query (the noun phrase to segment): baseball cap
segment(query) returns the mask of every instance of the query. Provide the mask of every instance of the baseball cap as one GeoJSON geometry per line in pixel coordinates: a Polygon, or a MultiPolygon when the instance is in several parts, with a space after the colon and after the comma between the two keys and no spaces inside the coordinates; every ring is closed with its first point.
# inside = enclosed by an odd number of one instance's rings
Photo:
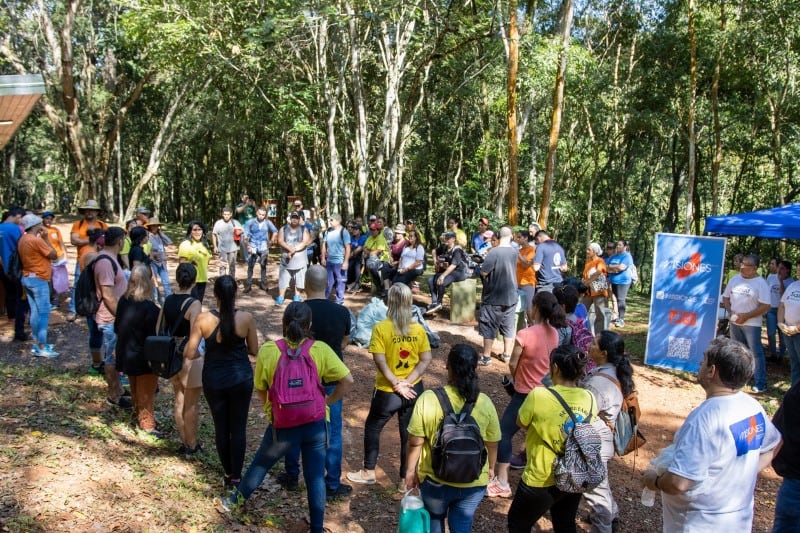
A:
{"type": "Polygon", "coordinates": [[[456,234],[455,232],[447,231],[442,234],[442,238],[443,237],[446,239],[452,238],[456,238],[456,234]]]}
{"type": "Polygon", "coordinates": [[[376,223],[374,223],[369,226],[370,231],[371,230],[376,230],[380,229],[380,226],[376,223]]]}
{"type": "Polygon", "coordinates": [[[301,218],[300,212],[294,211],[289,214],[290,218],[301,218]]]}
{"type": "Polygon", "coordinates": [[[42,223],[42,218],[33,214],[29,214],[22,217],[22,223],[26,231],[31,228],[37,225],[42,223]]]}
{"type": "Polygon", "coordinates": [[[149,214],[150,212],[150,210],[145,207],[141,207],[141,206],[136,208],[136,213],[139,214],[149,214]]]}

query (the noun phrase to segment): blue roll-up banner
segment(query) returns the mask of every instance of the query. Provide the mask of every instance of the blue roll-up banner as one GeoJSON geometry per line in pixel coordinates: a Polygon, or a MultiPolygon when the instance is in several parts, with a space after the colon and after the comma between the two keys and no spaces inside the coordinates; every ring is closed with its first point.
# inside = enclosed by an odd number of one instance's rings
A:
{"type": "Polygon", "coordinates": [[[726,238],[657,233],[655,241],[650,316],[645,358],[645,364],[697,373],[702,362],[704,352],[716,334],[718,312],[725,262],[726,238]]]}

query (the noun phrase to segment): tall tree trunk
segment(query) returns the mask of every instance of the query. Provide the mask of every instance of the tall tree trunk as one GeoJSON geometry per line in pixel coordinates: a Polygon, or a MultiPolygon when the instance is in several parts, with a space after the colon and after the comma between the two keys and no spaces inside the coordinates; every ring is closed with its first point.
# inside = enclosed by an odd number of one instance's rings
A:
{"type": "Polygon", "coordinates": [[[689,12],[688,17],[690,48],[690,88],[688,118],[687,128],[688,130],[688,164],[687,187],[687,202],[685,216],[685,233],[690,235],[694,214],[694,195],[696,172],[696,165],[695,115],[697,82],[696,77],[696,48],[695,25],[695,0],[689,0],[689,12]]]}
{"type": "Polygon", "coordinates": [[[720,0],[720,29],[723,36],[722,41],[718,48],[711,88],[711,104],[713,115],[714,139],[714,153],[711,178],[712,186],[712,199],[711,214],[718,214],[719,204],[719,172],[721,164],[723,151],[722,149],[721,130],[719,116],[719,90],[721,71],[721,64],[726,42],[725,34],[726,30],[726,23],[725,0],[720,0]]]}
{"type": "Polygon", "coordinates": [[[553,108],[547,155],[540,208],[539,219],[539,225],[546,229],[550,211],[550,205],[557,155],[557,148],[561,123],[568,50],[574,11],[572,0],[563,0],[561,7],[560,26],[561,47],[559,55],[559,62],[557,68],[555,87],[553,93],[553,108]]]}
{"type": "Polygon", "coordinates": [[[508,153],[508,177],[509,185],[508,206],[509,210],[508,217],[509,223],[513,226],[518,225],[518,147],[516,102],[517,104],[517,73],[519,57],[519,33],[517,23],[517,0],[509,0],[508,70],[507,91],[507,131],[508,153]]]}

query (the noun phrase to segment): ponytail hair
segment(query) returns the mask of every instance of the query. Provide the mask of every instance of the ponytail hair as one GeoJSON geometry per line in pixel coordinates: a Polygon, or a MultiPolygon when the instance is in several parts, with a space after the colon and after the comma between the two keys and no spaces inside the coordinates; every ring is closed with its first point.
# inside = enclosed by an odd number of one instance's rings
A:
{"type": "Polygon", "coordinates": [[[453,386],[457,389],[460,396],[464,398],[465,402],[476,402],[480,391],[477,371],[478,353],[472,346],[465,344],[457,344],[452,347],[447,357],[448,377],[449,384],[453,386]]]}
{"type": "Polygon", "coordinates": [[[292,302],[287,307],[284,313],[282,322],[283,328],[283,335],[285,339],[293,343],[299,343],[305,338],[314,338],[310,330],[312,317],[312,312],[310,308],[307,304],[300,302],[292,302]]]}
{"type": "Polygon", "coordinates": [[[608,362],[614,366],[616,370],[616,374],[622,390],[623,397],[630,395],[635,389],[635,385],[632,378],[633,370],[629,357],[625,350],[623,337],[614,331],[604,330],[599,333],[597,341],[600,350],[605,351],[607,355],[608,362]]]}
{"type": "Polygon", "coordinates": [[[567,327],[567,323],[565,311],[558,302],[555,296],[549,292],[542,291],[536,293],[533,303],[542,319],[555,328],[563,328],[567,327]]]}
{"type": "Polygon", "coordinates": [[[559,369],[563,377],[567,380],[579,380],[585,374],[585,367],[588,361],[588,356],[576,347],[572,345],[561,345],[552,350],[550,357],[550,361],[551,365],[555,364],[559,369]]]}
{"type": "Polygon", "coordinates": [[[232,345],[235,339],[235,296],[237,289],[236,281],[229,275],[225,275],[217,278],[214,287],[214,295],[218,298],[220,319],[219,329],[223,345],[228,346],[232,345]]]}

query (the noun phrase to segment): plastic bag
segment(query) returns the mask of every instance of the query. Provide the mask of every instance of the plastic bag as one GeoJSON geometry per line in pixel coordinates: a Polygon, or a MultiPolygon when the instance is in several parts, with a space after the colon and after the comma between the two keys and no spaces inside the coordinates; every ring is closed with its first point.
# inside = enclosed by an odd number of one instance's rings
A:
{"type": "Polygon", "coordinates": [[[426,332],[430,346],[433,349],[438,348],[440,344],[440,336],[429,327],[424,318],[422,309],[415,305],[412,305],[412,316],[413,320],[420,324],[426,332]]]}
{"type": "Polygon", "coordinates": [[[400,514],[398,524],[398,533],[426,533],[430,532],[430,517],[428,512],[425,508],[418,489],[409,489],[404,495],[400,504],[400,514]],[[416,491],[417,495],[412,494],[416,491]]]}
{"type": "Polygon", "coordinates": [[[360,312],[356,320],[356,326],[351,338],[352,342],[362,348],[368,346],[370,342],[373,328],[379,322],[385,319],[387,315],[388,309],[385,303],[379,298],[373,297],[370,302],[360,312]]]}
{"type": "Polygon", "coordinates": [[[59,294],[69,291],[69,279],[66,261],[62,261],[53,264],[52,269],[52,282],[54,291],[59,294]]]}

